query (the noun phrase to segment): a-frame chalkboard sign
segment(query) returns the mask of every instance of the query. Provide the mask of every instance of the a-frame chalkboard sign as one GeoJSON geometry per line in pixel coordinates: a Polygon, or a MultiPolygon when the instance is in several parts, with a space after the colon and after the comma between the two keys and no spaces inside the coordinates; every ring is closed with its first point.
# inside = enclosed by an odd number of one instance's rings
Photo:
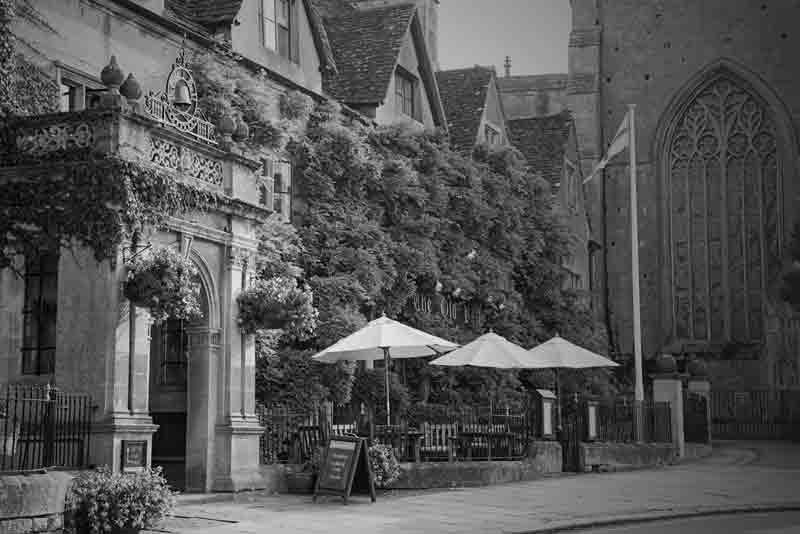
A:
{"type": "Polygon", "coordinates": [[[354,491],[358,493],[369,493],[373,503],[376,499],[374,480],[365,439],[352,436],[332,436],[328,444],[323,462],[316,482],[313,500],[315,503],[318,495],[328,495],[341,496],[346,505],[349,496],[354,491]]]}

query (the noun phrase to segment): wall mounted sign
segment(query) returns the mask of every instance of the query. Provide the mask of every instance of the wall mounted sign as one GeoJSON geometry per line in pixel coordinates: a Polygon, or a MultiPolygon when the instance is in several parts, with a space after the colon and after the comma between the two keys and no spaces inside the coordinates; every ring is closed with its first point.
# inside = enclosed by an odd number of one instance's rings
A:
{"type": "Polygon", "coordinates": [[[346,505],[349,496],[354,490],[359,493],[369,493],[372,503],[376,500],[374,485],[374,479],[368,455],[366,440],[362,438],[343,436],[334,436],[329,441],[324,460],[317,478],[313,500],[316,501],[318,495],[328,495],[341,496],[346,505]]]}
{"type": "Polygon", "coordinates": [[[122,448],[121,470],[124,472],[136,472],[144,470],[147,466],[147,440],[122,440],[122,448]]]}
{"type": "Polygon", "coordinates": [[[482,318],[482,314],[478,305],[457,300],[441,295],[428,296],[416,294],[411,299],[413,307],[417,312],[433,313],[437,313],[450,320],[459,324],[475,326],[479,325],[482,318]]]}

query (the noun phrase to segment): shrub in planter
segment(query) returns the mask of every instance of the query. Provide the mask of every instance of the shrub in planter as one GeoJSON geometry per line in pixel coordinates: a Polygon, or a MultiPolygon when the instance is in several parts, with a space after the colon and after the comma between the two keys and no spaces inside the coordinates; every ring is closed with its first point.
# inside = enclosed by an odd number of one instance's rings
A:
{"type": "Polygon", "coordinates": [[[384,444],[376,443],[369,450],[369,456],[376,486],[380,488],[385,488],[398,479],[400,475],[400,468],[397,460],[391,447],[384,444]]]}
{"type": "Polygon", "coordinates": [[[287,277],[278,277],[265,280],[259,280],[238,295],[237,302],[239,308],[238,325],[245,334],[252,334],[259,330],[282,329],[299,339],[306,339],[313,334],[316,324],[318,313],[313,304],[313,295],[310,289],[298,287],[294,279],[287,277]]]}
{"type": "Polygon", "coordinates": [[[199,318],[202,314],[200,303],[200,286],[198,282],[199,273],[191,261],[172,248],[163,247],[142,252],[128,263],[128,273],[124,288],[124,295],[136,305],[148,309],[156,322],[161,322],[169,318],[180,319],[189,321],[199,318]]]}
{"type": "Polygon", "coordinates": [[[112,473],[106,466],[95,470],[81,473],[75,480],[68,494],[67,507],[71,525],[77,534],[119,534],[137,532],[143,529],[151,528],[171,512],[175,505],[175,493],[169,489],[166,481],[161,474],[161,468],[150,469],[137,473],[112,473]]]}

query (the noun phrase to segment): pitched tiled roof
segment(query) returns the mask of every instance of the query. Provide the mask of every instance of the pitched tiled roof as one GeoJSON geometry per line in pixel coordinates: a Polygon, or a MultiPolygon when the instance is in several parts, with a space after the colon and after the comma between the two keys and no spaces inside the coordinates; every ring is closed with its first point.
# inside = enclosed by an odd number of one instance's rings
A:
{"type": "Polygon", "coordinates": [[[325,24],[339,74],[335,76],[324,76],[324,90],[338,100],[346,104],[379,104],[384,101],[398,58],[405,37],[408,32],[416,7],[402,4],[363,11],[357,10],[325,19],[325,24]]]}
{"type": "Polygon", "coordinates": [[[165,7],[171,10],[180,16],[192,22],[205,26],[212,26],[227,23],[231,23],[237,15],[241,7],[243,0],[165,0],[165,7]]]}
{"type": "Polygon", "coordinates": [[[573,118],[570,113],[565,111],[554,115],[539,117],[515,119],[507,121],[512,143],[525,157],[532,171],[539,173],[552,184],[560,183],[564,162],[564,156],[573,118]]]}
{"type": "Polygon", "coordinates": [[[471,150],[475,144],[486,102],[489,85],[492,81],[494,74],[494,68],[476,66],[471,68],[443,71],[436,72],[436,76],[438,85],[450,135],[451,146],[456,150],[471,150]]]}
{"type": "Polygon", "coordinates": [[[531,91],[538,91],[558,89],[563,89],[567,87],[568,75],[559,73],[557,74],[528,75],[504,77],[498,78],[498,86],[502,92],[531,91]]]}
{"type": "Polygon", "coordinates": [[[350,13],[356,10],[347,0],[311,0],[311,3],[323,18],[332,18],[350,13]]]}

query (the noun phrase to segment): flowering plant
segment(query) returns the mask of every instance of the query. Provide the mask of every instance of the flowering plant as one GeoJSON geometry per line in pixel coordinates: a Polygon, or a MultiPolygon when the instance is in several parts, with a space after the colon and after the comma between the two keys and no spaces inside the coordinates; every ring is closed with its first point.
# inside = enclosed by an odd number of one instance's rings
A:
{"type": "Polygon", "coordinates": [[[369,456],[376,485],[381,488],[385,488],[398,479],[400,475],[400,467],[392,448],[383,444],[377,443],[369,448],[369,456]]]}
{"type": "Polygon", "coordinates": [[[68,494],[68,509],[71,513],[71,521],[77,533],[98,534],[126,529],[143,529],[152,527],[170,513],[175,505],[175,492],[171,491],[161,473],[161,468],[149,469],[136,473],[112,473],[106,466],[95,470],[81,473],[75,480],[68,494]]]}
{"type": "Polygon", "coordinates": [[[259,280],[238,295],[237,302],[239,308],[238,319],[239,326],[244,333],[251,334],[259,330],[282,329],[287,333],[301,340],[306,339],[311,336],[316,328],[318,313],[313,304],[313,293],[309,288],[299,288],[292,277],[276,277],[265,280],[259,280]]]}
{"type": "Polygon", "coordinates": [[[191,261],[172,248],[162,247],[155,250],[148,250],[138,255],[127,264],[129,270],[124,286],[124,296],[138,306],[149,308],[151,314],[156,322],[161,322],[169,318],[180,319],[189,321],[199,318],[202,314],[200,303],[200,286],[197,280],[199,273],[191,261]]]}

